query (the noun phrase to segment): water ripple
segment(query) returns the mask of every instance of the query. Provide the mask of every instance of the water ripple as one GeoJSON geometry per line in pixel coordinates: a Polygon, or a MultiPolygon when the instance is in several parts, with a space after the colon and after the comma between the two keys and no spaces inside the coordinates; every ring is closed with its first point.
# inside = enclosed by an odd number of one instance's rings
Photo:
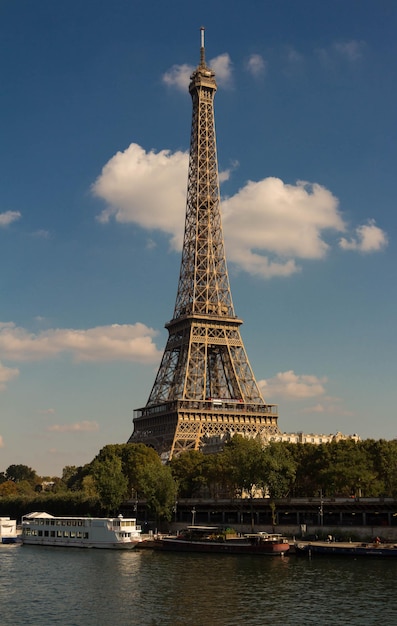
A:
{"type": "Polygon", "coordinates": [[[394,589],[397,571],[397,561],[376,559],[328,558],[267,557],[173,554],[144,551],[123,552],[74,549],[2,546],[0,550],[0,584],[1,626],[98,626],[114,624],[118,626],[227,626],[300,625],[323,624],[327,626],[346,624],[356,626],[396,626],[397,612],[394,589]]]}

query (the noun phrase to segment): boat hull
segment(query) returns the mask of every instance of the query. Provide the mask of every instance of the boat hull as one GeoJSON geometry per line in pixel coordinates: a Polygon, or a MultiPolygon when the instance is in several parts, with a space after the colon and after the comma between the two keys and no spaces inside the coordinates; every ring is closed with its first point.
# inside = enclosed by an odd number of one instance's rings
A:
{"type": "Polygon", "coordinates": [[[269,542],[256,545],[242,540],[227,539],[224,541],[216,541],[212,540],[204,541],[198,541],[175,538],[161,538],[154,547],[166,551],[229,554],[271,555],[277,555],[282,556],[289,551],[289,543],[275,543],[269,542]]]}
{"type": "Polygon", "coordinates": [[[23,541],[23,545],[30,545],[52,547],[75,548],[107,549],[122,550],[127,550],[134,549],[139,542],[135,541],[127,542],[123,543],[119,542],[75,542],[45,540],[30,540],[25,538],[23,541]]]}
{"type": "Polygon", "coordinates": [[[16,537],[2,537],[1,543],[4,544],[13,544],[18,543],[18,536],[14,536],[16,537]]]}

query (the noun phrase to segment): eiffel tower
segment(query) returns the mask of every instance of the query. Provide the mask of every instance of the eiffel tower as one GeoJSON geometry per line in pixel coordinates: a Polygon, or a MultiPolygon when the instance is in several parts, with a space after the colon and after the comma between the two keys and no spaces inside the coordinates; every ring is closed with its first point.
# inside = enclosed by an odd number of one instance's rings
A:
{"type": "Polygon", "coordinates": [[[134,411],[134,430],[128,443],[144,443],[155,448],[164,459],[169,459],[185,450],[203,448],[215,442],[221,445],[224,440],[236,433],[249,437],[260,437],[264,440],[279,432],[277,406],[265,404],[248,360],[239,330],[242,320],[236,317],[232,301],[226,262],[220,210],[220,198],[213,101],[217,88],[214,72],[205,64],[204,28],[201,28],[200,64],[192,74],[189,89],[192,99],[192,118],[184,240],[178,288],[173,318],[165,326],[168,330],[169,336],[154,384],[145,407],[134,411]]]}

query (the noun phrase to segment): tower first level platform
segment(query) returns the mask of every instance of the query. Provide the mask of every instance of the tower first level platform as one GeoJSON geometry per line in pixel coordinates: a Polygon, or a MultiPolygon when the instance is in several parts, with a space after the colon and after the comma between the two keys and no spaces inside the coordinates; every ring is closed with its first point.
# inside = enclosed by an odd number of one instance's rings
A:
{"type": "Polygon", "coordinates": [[[239,434],[246,437],[259,437],[264,441],[268,440],[270,436],[279,433],[277,422],[277,405],[255,404],[248,404],[237,400],[213,398],[203,401],[177,400],[142,408],[134,411],[134,432],[128,443],[143,443],[156,449],[161,456],[166,459],[190,449],[203,449],[211,452],[221,448],[223,443],[235,434],[239,434]]]}

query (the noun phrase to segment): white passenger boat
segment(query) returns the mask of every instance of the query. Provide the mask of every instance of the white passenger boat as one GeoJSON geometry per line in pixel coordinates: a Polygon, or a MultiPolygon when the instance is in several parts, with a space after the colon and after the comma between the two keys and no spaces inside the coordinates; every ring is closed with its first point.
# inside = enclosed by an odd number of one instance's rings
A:
{"type": "Polygon", "coordinates": [[[17,543],[18,539],[16,523],[16,520],[13,520],[8,517],[0,517],[0,541],[4,544],[17,543]]]}
{"type": "Polygon", "coordinates": [[[136,518],[125,518],[121,515],[115,518],[71,517],[56,517],[43,512],[33,512],[22,517],[22,543],[32,545],[70,547],[120,549],[132,549],[141,541],[141,527],[136,525],[136,518]]]}

